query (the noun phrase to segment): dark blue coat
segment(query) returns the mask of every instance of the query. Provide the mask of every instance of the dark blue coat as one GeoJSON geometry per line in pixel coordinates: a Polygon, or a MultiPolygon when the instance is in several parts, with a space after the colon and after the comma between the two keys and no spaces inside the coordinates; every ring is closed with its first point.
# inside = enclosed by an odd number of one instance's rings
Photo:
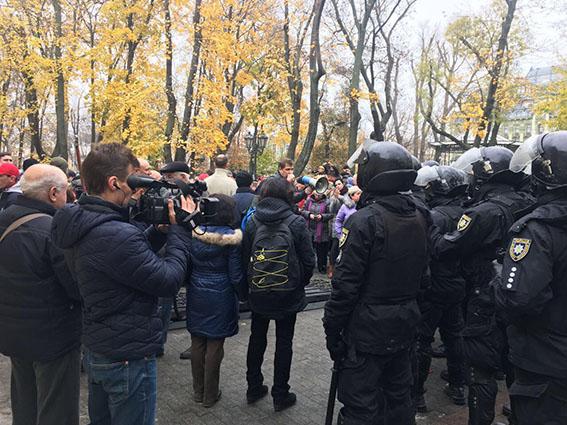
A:
{"type": "Polygon", "coordinates": [[[49,216],[37,218],[22,225],[6,237],[0,245],[0,352],[8,356],[34,361],[51,361],[80,346],[81,326],[80,298],[78,289],[66,265],[63,252],[54,246],[51,239],[51,222],[56,210],[49,204],[28,198],[20,195],[12,205],[0,213],[0,235],[4,232],[8,226],[21,217],[36,213],[43,213],[49,216]]]}
{"type": "Polygon", "coordinates": [[[187,328],[191,334],[212,339],[218,339],[233,336],[238,332],[238,299],[237,292],[242,279],[241,256],[240,246],[242,239],[242,231],[223,226],[209,226],[194,232],[190,255],[191,270],[187,290],[187,328]]]}
{"type": "Polygon", "coordinates": [[[93,196],[83,196],[76,205],[68,206],[56,213],[52,226],[52,238],[55,245],[65,250],[67,263],[78,284],[83,304],[83,343],[89,350],[116,360],[134,360],[155,354],[161,349],[163,324],[157,312],[158,296],[169,297],[175,296],[179,286],[183,283],[187,269],[187,260],[191,238],[190,232],[179,226],[171,226],[168,234],[165,255],[161,258],[155,254],[145,233],[128,222],[128,212],[113,204],[93,196]]]}

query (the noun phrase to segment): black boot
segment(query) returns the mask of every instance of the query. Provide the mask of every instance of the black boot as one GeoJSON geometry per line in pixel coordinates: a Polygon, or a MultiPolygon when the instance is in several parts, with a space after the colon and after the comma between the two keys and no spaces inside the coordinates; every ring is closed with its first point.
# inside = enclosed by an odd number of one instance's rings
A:
{"type": "Polygon", "coordinates": [[[447,384],[444,389],[445,394],[450,397],[455,405],[462,406],[466,404],[465,392],[463,387],[456,386],[451,384],[447,384]]]}
{"type": "Polygon", "coordinates": [[[264,397],[268,394],[268,388],[266,385],[262,385],[261,387],[250,390],[251,389],[248,390],[246,395],[247,397],[247,402],[248,404],[252,404],[256,402],[264,397]]]}
{"type": "Polygon", "coordinates": [[[191,347],[192,349],[191,345],[188,349],[181,353],[180,354],[180,359],[185,359],[183,360],[191,359],[191,347]]]}
{"type": "Polygon", "coordinates": [[[290,392],[285,397],[276,399],[275,397],[273,402],[275,411],[278,412],[282,411],[292,406],[296,403],[296,396],[295,394],[290,392]]]}
{"type": "Polygon", "coordinates": [[[415,404],[415,408],[418,413],[426,413],[429,411],[428,410],[425,399],[424,394],[418,395],[414,402],[415,404]]]}

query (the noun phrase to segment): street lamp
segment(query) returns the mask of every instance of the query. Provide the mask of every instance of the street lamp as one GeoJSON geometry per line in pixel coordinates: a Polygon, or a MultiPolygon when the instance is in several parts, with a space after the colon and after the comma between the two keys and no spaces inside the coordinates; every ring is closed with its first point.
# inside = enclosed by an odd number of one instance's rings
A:
{"type": "Polygon", "coordinates": [[[244,138],[250,157],[249,169],[254,179],[256,179],[257,163],[257,156],[262,154],[267,144],[268,136],[264,134],[258,135],[256,129],[252,134],[249,130],[244,138]]]}

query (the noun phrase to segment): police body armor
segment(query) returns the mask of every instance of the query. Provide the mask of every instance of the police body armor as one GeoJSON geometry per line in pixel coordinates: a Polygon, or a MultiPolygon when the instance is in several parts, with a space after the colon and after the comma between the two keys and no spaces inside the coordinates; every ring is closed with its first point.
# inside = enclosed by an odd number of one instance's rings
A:
{"type": "Polygon", "coordinates": [[[383,239],[377,238],[371,252],[364,286],[358,303],[351,317],[346,336],[349,343],[354,344],[358,350],[378,354],[389,354],[411,346],[420,316],[416,300],[420,288],[420,284],[427,262],[428,255],[427,244],[427,221],[419,210],[410,215],[397,214],[376,203],[372,203],[365,207],[373,210],[373,214],[382,218],[383,226],[383,239]]]}

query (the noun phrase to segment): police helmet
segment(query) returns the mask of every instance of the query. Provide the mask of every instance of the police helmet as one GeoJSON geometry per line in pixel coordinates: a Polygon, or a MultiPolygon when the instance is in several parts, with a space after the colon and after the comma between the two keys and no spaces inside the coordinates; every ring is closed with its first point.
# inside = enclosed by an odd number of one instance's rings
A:
{"type": "Polygon", "coordinates": [[[410,190],[417,174],[413,168],[412,157],[410,153],[402,146],[396,143],[386,141],[378,142],[368,138],[355,152],[348,161],[349,166],[357,162],[358,166],[357,183],[366,192],[380,193],[384,194],[410,190]]]}
{"type": "Polygon", "coordinates": [[[524,141],[514,154],[510,163],[510,171],[517,173],[524,172],[531,173],[533,178],[541,185],[549,190],[567,187],[567,131],[557,131],[533,136],[524,141]]]}
{"type": "Polygon", "coordinates": [[[464,171],[448,166],[424,166],[418,171],[418,175],[415,182],[415,185],[423,187],[428,195],[438,195],[450,197],[460,195],[465,193],[468,185],[466,175],[464,171]]]}
{"type": "Polygon", "coordinates": [[[438,162],[434,160],[427,160],[422,163],[422,166],[438,166],[440,165],[439,162],[438,162]]]}
{"type": "Polygon", "coordinates": [[[504,147],[496,146],[489,146],[491,147],[472,148],[467,151],[452,164],[452,166],[463,171],[468,174],[473,175],[476,186],[488,182],[517,183],[517,179],[509,169],[510,161],[513,155],[512,151],[504,147]]]}

